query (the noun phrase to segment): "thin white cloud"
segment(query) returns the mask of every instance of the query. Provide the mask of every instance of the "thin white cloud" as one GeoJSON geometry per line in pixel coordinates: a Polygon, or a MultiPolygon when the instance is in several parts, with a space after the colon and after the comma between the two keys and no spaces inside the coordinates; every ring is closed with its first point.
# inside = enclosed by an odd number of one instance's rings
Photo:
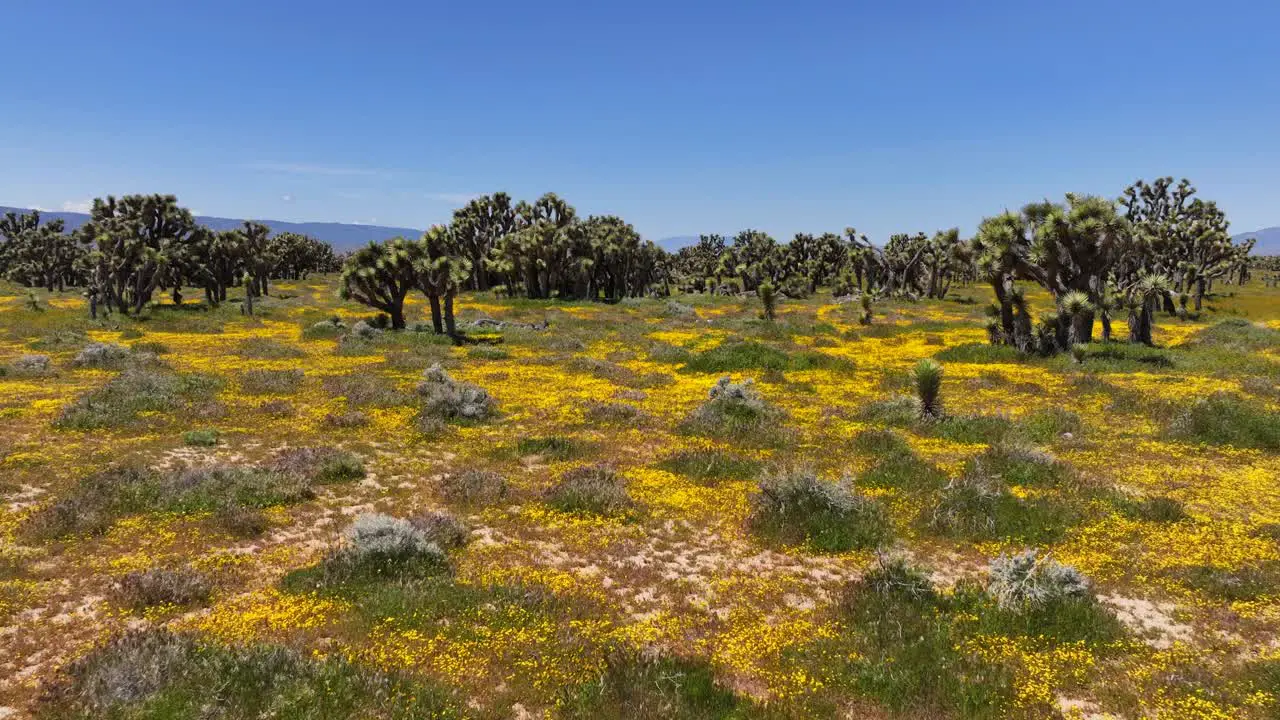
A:
{"type": "Polygon", "coordinates": [[[70,200],[64,201],[61,205],[61,210],[65,212],[88,213],[92,210],[93,201],[91,200],[70,200]]]}
{"type": "Polygon", "coordinates": [[[427,199],[449,204],[464,205],[473,199],[480,196],[480,193],[456,193],[442,192],[434,193],[424,193],[427,199]]]}
{"type": "Polygon", "coordinates": [[[342,176],[376,176],[382,174],[382,171],[373,169],[322,165],[302,163],[285,163],[263,162],[261,163],[253,163],[247,166],[251,169],[262,171],[292,174],[307,175],[342,176]]]}
{"type": "Polygon", "coordinates": [[[281,196],[281,200],[286,203],[292,203],[295,199],[293,195],[287,193],[281,196]]]}

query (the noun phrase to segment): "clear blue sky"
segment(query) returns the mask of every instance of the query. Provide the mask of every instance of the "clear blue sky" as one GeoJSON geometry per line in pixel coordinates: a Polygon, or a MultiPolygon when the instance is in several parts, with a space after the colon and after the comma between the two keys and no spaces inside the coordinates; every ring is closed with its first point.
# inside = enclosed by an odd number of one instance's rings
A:
{"type": "Polygon", "coordinates": [[[526,199],[553,189],[585,213],[622,215],[649,238],[760,227],[781,238],[853,225],[880,240],[891,233],[959,226],[968,233],[983,216],[1069,190],[1115,195],[1138,176],[1186,175],[1227,210],[1237,232],[1280,222],[1280,3],[1265,0],[1077,2],[910,0],[899,2],[743,1],[545,2],[130,2],[31,0],[6,5],[0,51],[6,86],[0,105],[0,204],[73,209],[104,193],[171,192],[202,214],[289,220],[361,222],[419,227],[445,220],[461,198],[498,189],[526,199]]]}

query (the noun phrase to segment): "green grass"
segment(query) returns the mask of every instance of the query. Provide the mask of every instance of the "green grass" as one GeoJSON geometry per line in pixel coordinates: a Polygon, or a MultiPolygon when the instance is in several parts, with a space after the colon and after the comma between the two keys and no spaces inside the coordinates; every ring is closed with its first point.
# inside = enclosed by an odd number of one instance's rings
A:
{"type": "Polygon", "coordinates": [[[813,350],[790,352],[752,340],[727,340],[714,347],[691,355],[683,367],[682,371],[708,373],[729,373],[750,370],[766,370],[779,371],[825,369],[851,371],[854,367],[853,362],[848,359],[813,350]]]}
{"type": "Polygon", "coordinates": [[[1166,434],[1172,438],[1188,442],[1272,450],[1280,449],[1280,414],[1272,411],[1262,404],[1229,393],[1219,392],[1196,401],[1183,409],[1166,427],[1166,434]]]}
{"type": "Polygon", "coordinates": [[[708,483],[726,479],[745,480],[754,478],[761,470],[762,464],[755,460],[717,449],[697,449],[681,451],[665,458],[657,464],[658,468],[701,482],[708,483]]]}
{"type": "Polygon", "coordinates": [[[570,720],[595,720],[599,718],[626,718],[630,720],[727,720],[760,717],[760,713],[749,700],[739,697],[718,682],[708,663],[668,657],[648,658],[631,653],[619,653],[609,657],[604,670],[597,679],[579,687],[565,690],[558,701],[563,718],[570,720]]]}
{"type": "Polygon", "coordinates": [[[1015,348],[1008,346],[1000,346],[974,342],[954,346],[937,352],[933,356],[936,360],[946,363],[1007,363],[1024,361],[1025,357],[1015,348]]]}
{"type": "Polygon", "coordinates": [[[552,436],[530,437],[522,438],[516,445],[517,454],[521,456],[537,455],[548,459],[561,460],[569,459],[580,454],[583,448],[579,442],[567,436],[556,435],[552,436]]]}
{"type": "Polygon", "coordinates": [[[219,432],[215,429],[197,429],[185,432],[182,437],[185,445],[201,447],[211,447],[217,445],[219,438],[219,432]]]}

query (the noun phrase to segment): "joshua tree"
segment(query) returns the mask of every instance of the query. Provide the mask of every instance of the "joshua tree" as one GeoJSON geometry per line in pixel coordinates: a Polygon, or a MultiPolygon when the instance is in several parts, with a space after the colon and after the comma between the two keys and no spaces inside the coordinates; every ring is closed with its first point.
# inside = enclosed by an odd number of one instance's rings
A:
{"type": "Polygon", "coordinates": [[[862,325],[871,325],[873,321],[873,299],[870,293],[863,292],[859,299],[861,310],[858,322],[862,325]]]}
{"type": "Polygon", "coordinates": [[[772,282],[765,281],[758,286],[757,292],[762,304],[762,315],[764,319],[772,321],[776,318],[776,293],[772,282]]]}
{"type": "Polygon", "coordinates": [[[409,291],[418,286],[417,269],[424,256],[424,245],[400,237],[379,243],[373,242],[352,254],[345,263],[340,279],[340,296],[344,299],[351,299],[389,314],[393,330],[405,328],[404,301],[409,291]]]}
{"type": "Polygon", "coordinates": [[[1094,313],[1094,306],[1090,301],[1088,295],[1081,291],[1071,291],[1059,297],[1059,306],[1062,319],[1068,323],[1067,348],[1090,341],[1089,331],[1085,324],[1091,324],[1094,313]]]}
{"type": "Polygon", "coordinates": [[[1153,273],[1144,273],[1126,289],[1125,303],[1129,310],[1129,338],[1131,343],[1141,343],[1149,346],[1153,346],[1154,310],[1157,304],[1169,298],[1171,282],[1166,275],[1153,273]]]}
{"type": "Polygon", "coordinates": [[[456,329],[453,309],[455,296],[462,284],[466,282],[471,273],[470,263],[462,254],[462,250],[451,226],[437,225],[425,232],[419,242],[420,251],[415,269],[417,286],[429,299],[434,330],[437,334],[445,333],[455,337],[456,329]]]}
{"type": "Polygon", "coordinates": [[[941,419],[943,412],[940,394],[943,372],[941,365],[934,360],[926,358],[919,361],[913,369],[913,377],[921,418],[925,420],[936,420],[941,419]]]}

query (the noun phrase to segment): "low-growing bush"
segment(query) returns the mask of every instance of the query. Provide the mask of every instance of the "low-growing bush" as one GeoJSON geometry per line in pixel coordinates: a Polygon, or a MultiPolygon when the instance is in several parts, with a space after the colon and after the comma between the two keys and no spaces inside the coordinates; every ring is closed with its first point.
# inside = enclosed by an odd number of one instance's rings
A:
{"type": "Polygon", "coordinates": [[[485,360],[504,360],[510,357],[509,353],[504,349],[496,347],[481,345],[468,348],[467,355],[471,358],[485,360]]]}
{"type": "Polygon", "coordinates": [[[601,718],[626,718],[630,720],[710,720],[748,717],[753,704],[749,700],[740,698],[717,681],[708,663],[665,657],[646,657],[633,653],[616,653],[607,657],[604,668],[597,678],[579,687],[563,691],[557,703],[562,717],[571,720],[595,720],[601,718]]]}
{"type": "Polygon", "coordinates": [[[307,353],[297,346],[267,337],[251,337],[240,342],[232,352],[239,357],[249,359],[262,359],[266,360],[293,359],[305,357],[307,353]]]}
{"type": "Polygon", "coordinates": [[[186,404],[210,398],[219,386],[219,381],[205,376],[176,373],[162,366],[148,367],[130,366],[102,386],[83,395],[63,408],[55,422],[55,427],[82,430],[133,425],[138,422],[141,413],[174,411],[186,404]]]}
{"type": "Polygon", "coordinates": [[[394,383],[391,379],[365,371],[357,371],[345,374],[325,377],[322,382],[324,389],[331,395],[345,399],[349,407],[389,407],[408,404],[410,400],[409,396],[395,387],[394,383]]]}
{"type": "Polygon", "coordinates": [[[215,429],[196,429],[185,432],[182,437],[185,445],[201,447],[211,447],[217,445],[219,438],[219,432],[215,429]]]}
{"type": "Polygon", "coordinates": [[[348,662],[335,655],[325,659],[277,646],[254,644],[231,646],[209,644],[156,626],[117,636],[63,667],[54,681],[46,685],[34,710],[40,720],[96,720],[100,718],[201,718],[205,720],[237,720],[272,717],[323,718],[387,717],[402,720],[453,719],[463,715],[446,692],[421,680],[411,680],[348,662]]]}
{"type": "Polygon", "coordinates": [[[423,533],[428,540],[447,550],[464,546],[469,538],[469,530],[465,523],[447,511],[430,510],[418,514],[410,518],[409,522],[423,533]]]}
{"type": "Polygon", "coordinates": [[[1217,445],[1225,445],[1266,449],[1280,449],[1280,413],[1273,412],[1261,404],[1224,392],[1218,392],[1196,401],[1181,411],[1165,429],[1168,435],[1179,440],[1217,445]]]}
{"type": "Polygon", "coordinates": [[[277,453],[270,466],[278,472],[301,476],[319,484],[325,484],[357,480],[365,477],[366,472],[362,458],[354,453],[330,447],[297,447],[282,450],[277,453]]]}
{"type": "Polygon", "coordinates": [[[1213,565],[1193,565],[1180,568],[1173,573],[1183,584],[1218,600],[1233,602],[1252,601],[1265,597],[1272,597],[1280,592],[1280,561],[1270,560],[1248,559],[1238,566],[1229,568],[1213,565]]]}
{"type": "Polygon", "coordinates": [[[24,533],[37,539],[56,539],[71,535],[100,533],[108,529],[118,517],[147,512],[196,513],[206,512],[225,513],[228,506],[262,508],[295,503],[313,498],[313,480],[298,474],[260,467],[215,465],[185,468],[162,472],[139,465],[118,465],[89,475],[81,479],[66,496],[32,513],[23,527],[24,533]]]}
{"type": "Polygon", "coordinates": [[[716,449],[696,449],[678,452],[662,460],[657,466],[661,469],[699,481],[712,481],[724,479],[749,479],[754,477],[761,471],[761,462],[716,449]]]}
{"type": "Polygon", "coordinates": [[[507,499],[511,491],[505,478],[497,472],[472,469],[457,473],[446,474],[440,481],[439,487],[442,497],[448,502],[466,505],[482,505],[507,499]]]}
{"type": "Polygon", "coordinates": [[[51,359],[47,355],[35,354],[21,355],[9,363],[7,367],[8,374],[19,377],[37,377],[51,375],[54,371],[51,359]]]}
{"type": "Polygon", "coordinates": [[[578,454],[581,448],[577,442],[570,437],[555,435],[557,436],[529,437],[523,438],[517,443],[516,450],[519,455],[523,456],[536,455],[551,459],[562,460],[570,458],[578,454]]]}
{"type": "Polygon", "coordinates": [[[1087,598],[1091,596],[1088,580],[1075,568],[1059,563],[1047,556],[1040,556],[1036,550],[1032,549],[1016,554],[1003,554],[992,560],[989,566],[988,593],[1002,609],[1018,611],[1034,610],[1066,600],[1087,598]]]}
{"type": "Polygon", "coordinates": [[[348,429],[362,427],[368,424],[369,420],[367,415],[363,412],[358,410],[349,410],[339,413],[328,413],[323,417],[322,421],[326,426],[337,429],[348,429]]]}
{"type": "Polygon", "coordinates": [[[762,445],[780,445],[791,439],[792,435],[784,425],[785,413],[764,400],[755,389],[750,378],[741,383],[733,383],[728,376],[721,378],[709,391],[707,400],[684,419],[678,428],[683,432],[723,440],[733,440],[762,445]]]}
{"type": "Polygon", "coordinates": [[[423,379],[417,387],[417,393],[421,400],[421,415],[444,421],[482,421],[493,417],[497,411],[497,403],[485,389],[475,384],[453,380],[439,365],[434,364],[424,372],[423,379]]]}
{"type": "Polygon", "coordinates": [[[585,403],[584,418],[588,423],[603,424],[632,424],[640,418],[641,413],[635,406],[627,403],[593,400],[589,400],[585,403]]]}
{"type": "Polygon", "coordinates": [[[170,348],[163,343],[156,341],[141,341],[132,343],[130,346],[131,351],[136,355],[148,354],[153,355],[164,355],[170,353],[170,348]]]}
{"type": "Polygon", "coordinates": [[[635,505],[628,493],[624,482],[610,467],[602,465],[575,468],[565,473],[560,480],[548,489],[545,496],[548,504],[563,512],[609,515],[623,515],[634,509],[635,505]]]}
{"type": "Polygon", "coordinates": [[[251,395],[282,394],[290,394],[296,392],[301,386],[305,376],[304,370],[298,369],[262,369],[258,368],[245,371],[240,375],[239,382],[242,392],[251,395]]]}
{"type": "Polygon", "coordinates": [[[257,407],[258,411],[270,416],[280,418],[293,416],[297,411],[289,401],[277,398],[263,401],[257,407]]]}
{"type": "Polygon", "coordinates": [[[347,332],[348,326],[337,316],[317,322],[307,327],[303,330],[302,337],[305,339],[313,339],[336,338],[347,332]]]}
{"type": "Polygon", "coordinates": [[[773,473],[761,479],[758,493],[752,497],[748,524],[757,533],[785,543],[806,543],[815,549],[831,552],[878,547],[890,538],[891,528],[887,513],[877,502],[855,492],[848,477],[840,482],[824,481],[811,471],[802,470],[773,473]]]}
{"type": "Polygon", "coordinates": [[[121,367],[133,359],[133,353],[126,347],[112,343],[106,343],[92,342],[84,347],[73,359],[73,365],[77,367],[92,368],[117,368],[121,367]]]}
{"type": "Polygon", "coordinates": [[[153,568],[145,570],[130,572],[119,579],[115,594],[122,604],[138,609],[163,605],[186,606],[202,604],[208,600],[212,591],[212,583],[202,574],[188,568],[169,569],[165,568],[153,568]]]}
{"type": "Polygon", "coordinates": [[[1117,507],[1124,516],[1149,522],[1164,523],[1180,522],[1188,518],[1182,503],[1174,498],[1163,496],[1155,496],[1134,498],[1125,496],[1120,498],[1117,502],[1117,507]]]}
{"type": "Polygon", "coordinates": [[[327,555],[317,566],[296,571],[285,577],[284,585],[287,590],[298,591],[331,588],[347,585],[439,575],[448,571],[448,558],[444,549],[408,520],[379,513],[363,513],[344,531],[342,543],[327,555]]]}

